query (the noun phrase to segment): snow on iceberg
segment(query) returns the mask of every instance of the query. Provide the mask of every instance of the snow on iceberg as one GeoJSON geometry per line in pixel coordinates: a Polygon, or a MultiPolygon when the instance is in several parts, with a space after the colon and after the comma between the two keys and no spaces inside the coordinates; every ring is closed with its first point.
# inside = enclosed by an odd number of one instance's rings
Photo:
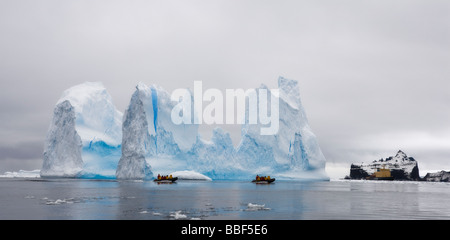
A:
{"type": "Polygon", "coordinates": [[[64,91],[56,106],[53,118],[54,120],[49,130],[44,157],[44,162],[41,174],[43,176],[49,175],[63,177],[104,178],[114,178],[118,161],[121,155],[122,119],[122,113],[118,111],[112,102],[112,98],[101,83],[97,82],[85,82],[85,83],[74,86],[64,91]],[[76,155],[77,166],[62,164],[70,160],[64,160],[69,152],[73,152],[69,156],[76,155]],[[67,115],[70,115],[70,120],[74,123],[60,119],[67,115]],[[80,141],[71,139],[76,134],[80,141]],[[61,121],[59,125],[55,125],[55,119],[61,121]],[[59,109],[64,102],[66,108],[59,109]],[[68,106],[71,106],[70,113],[68,106]],[[76,133],[71,132],[73,129],[76,133]],[[52,169],[51,173],[48,169],[52,169]]]}
{"type": "Polygon", "coordinates": [[[184,170],[186,171],[178,171],[171,173],[172,177],[178,177],[178,179],[183,180],[199,180],[212,181],[212,179],[200,173],[194,171],[190,171],[184,170]]]}
{"type": "Polygon", "coordinates": [[[122,134],[121,125],[122,127],[122,113],[116,109],[108,92],[101,82],[85,82],[85,83],[74,86],[64,91],[57,104],[62,102],[68,100],[75,109],[76,119],[76,127],[79,134],[83,141],[83,145],[87,145],[93,141],[97,142],[102,141],[111,146],[115,146],[120,145],[122,134]]]}

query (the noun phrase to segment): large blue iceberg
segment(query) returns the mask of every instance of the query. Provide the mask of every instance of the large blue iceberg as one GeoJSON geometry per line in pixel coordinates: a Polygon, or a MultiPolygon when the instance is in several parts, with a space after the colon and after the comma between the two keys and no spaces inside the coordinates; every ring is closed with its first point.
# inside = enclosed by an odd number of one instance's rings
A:
{"type": "MultiPolygon", "coordinates": [[[[75,129],[82,141],[81,155],[83,166],[76,176],[87,178],[150,179],[155,174],[167,174],[177,171],[194,171],[205,175],[213,179],[248,179],[257,174],[268,175],[281,179],[298,179],[329,180],[325,170],[325,158],[321,151],[316,138],[309,126],[304,109],[301,103],[298,82],[280,77],[278,81],[279,95],[279,129],[276,135],[261,135],[261,129],[264,125],[245,122],[242,126],[240,143],[234,147],[229,133],[220,128],[214,129],[210,140],[204,139],[198,134],[198,124],[174,124],[171,119],[171,113],[177,102],[171,100],[170,94],[159,86],[154,85],[148,86],[142,83],[138,84],[122,119],[122,114],[115,108],[109,95],[100,83],[85,83],[66,90],[59,102],[68,101],[74,108],[76,123],[75,129]]],[[[52,126],[48,132],[61,131],[68,126],[52,126]]],[[[47,145],[51,145],[60,139],[47,140],[47,145]]],[[[64,158],[54,158],[53,162],[64,161],[64,158]]],[[[272,94],[263,84],[259,89],[266,89],[272,94]]],[[[49,161],[44,160],[44,165],[47,166],[49,161]]],[[[63,134],[55,138],[65,138],[63,134]]],[[[46,171],[43,166],[41,174],[46,171]]],[[[47,148],[47,152],[53,148],[47,148]]]]}
{"type": "Polygon", "coordinates": [[[109,94],[101,83],[97,82],[87,82],[82,84],[74,86],[64,91],[55,108],[53,117],[53,121],[48,131],[44,152],[44,159],[43,166],[41,170],[41,176],[46,177],[63,177],[102,178],[115,178],[115,174],[118,162],[121,155],[122,123],[122,113],[116,109],[109,94]],[[66,164],[68,153],[71,155],[77,155],[77,171],[71,170],[71,167],[66,164]],[[74,135],[80,137],[80,142],[73,140],[67,140],[74,135]],[[73,123],[64,119],[73,119],[73,123]],[[63,119],[57,124],[58,119],[63,119]],[[63,166],[56,169],[55,166],[63,166]],[[79,153],[74,151],[79,149],[79,153]],[[69,132],[72,134],[65,134],[69,132]]]}

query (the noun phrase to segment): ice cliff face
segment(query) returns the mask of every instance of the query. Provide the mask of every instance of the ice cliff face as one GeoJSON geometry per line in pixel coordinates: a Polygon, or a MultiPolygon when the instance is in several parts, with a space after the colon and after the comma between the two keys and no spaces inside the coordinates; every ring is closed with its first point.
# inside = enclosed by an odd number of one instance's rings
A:
{"type": "MultiPolygon", "coordinates": [[[[138,144],[136,151],[140,152],[138,159],[142,159],[142,152],[155,173],[166,174],[173,171],[193,170],[215,179],[247,179],[251,175],[262,174],[288,178],[329,179],[324,170],[325,160],[315,137],[308,124],[304,110],[301,104],[297,81],[279,78],[279,129],[276,135],[261,135],[261,128],[267,126],[260,124],[243,124],[241,143],[235,148],[228,133],[219,128],[216,128],[210,141],[202,139],[198,134],[198,124],[174,124],[171,119],[171,111],[177,102],[170,101],[170,95],[162,88],[155,86],[148,87],[142,83],[138,85],[130,103],[129,109],[133,109],[136,121],[147,122],[133,125],[127,123],[128,117],[133,117],[127,113],[124,121],[122,147],[122,158],[126,159],[125,143],[138,144]],[[141,107],[132,108],[133,104],[141,107]],[[139,141],[133,138],[138,135],[139,141]],[[126,134],[127,130],[134,134],[126,134]]],[[[141,171],[145,165],[139,164],[141,171]]],[[[269,90],[269,100],[272,94],[269,90]]]]}
{"type": "MultiPolygon", "coordinates": [[[[246,168],[255,169],[255,172],[267,172],[267,174],[275,174],[289,178],[309,178],[326,179],[328,178],[324,170],[326,161],[324,156],[321,151],[316,138],[309,126],[304,109],[301,103],[299,89],[297,81],[286,79],[282,77],[278,78],[279,97],[279,129],[276,135],[260,135],[260,128],[264,125],[258,124],[247,124],[243,126],[241,142],[237,148],[237,154],[238,162],[243,163],[246,168]]],[[[264,85],[260,88],[267,88],[264,85]]]]}
{"type": "Polygon", "coordinates": [[[118,164],[116,174],[117,179],[150,179],[152,176],[150,166],[146,161],[146,147],[149,143],[148,124],[143,102],[141,101],[140,91],[136,91],[132,97],[128,108],[125,113],[123,125],[122,151],[122,155],[118,164]]]}
{"type": "Polygon", "coordinates": [[[58,104],[55,108],[52,122],[48,131],[44,152],[44,159],[42,168],[40,173],[41,177],[78,177],[82,170],[83,165],[82,156],[82,141],[75,128],[75,109],[67,99],[58,104]]]}
{"type": "MultiPolygon", "coordinates": [[[[54,115],[56,117],[58,106],[64,102],[68,103],[72,106],[72,110],[74,118],[74,127],[81,140],[82,147],[81,152],[81,158],[83,162],[82,170],[77,176],[84,178],[114,178],[118,162],[121,155],[121,151],[120,147],[122,135],[121,127],[122,125],[122,113],[116,109],[109,94],[101,83],[97,82],[86,82],[67,89],[62,95],[57,104],[54,115]]],[[[54,159],[64,159],[64,153],[53,149],[48,149],[47,154],[58,156],[54,159]]],[[[67,132],[66,125],[51,126],[51,131],[62,133],[67,132]]],[[[60,134],[54,138],[54,142],[67,141],[70,135],[60,134]]],[[[72,145],[68,144],[65,146],[69,152],[69,148],[77,148],[79,145],[72,145]]]]}
{"type": "Polygon", "coordinates": [[[196,141],[191,150],[189,150],[185,157],[187,160],[187,169],[197,171],[215,179],[232,179],[241,178],[244,174],[245,170],[242,165],[238,164],[236,157],[236,151],[233,145],[230,135],[220,128],[215,128],[210,141],[203,140],[199,135],[196,140],[196,141]]]}
{"type": "Polygon", "coordinates": [[[139,83],[136,90],[139,94],[144,106],[144,110],[146,114],[148,123],[148,132],[150,136],[151,147],[149,150],[149,156],[173,156],[189,150],[195,142],[198,132],[198,125],[192,124],[182,124],[178,125],[173,123],[171,119],[171,112],[176,103],[176,102],[171,101],[170,94],[159,86],[153,85],[149,87],[142,83],[139,83]]]}
{"type": "Polygon", "coordinates": [[[190,150],[194,144],[196,140],[198,132],[198,125],[190,124],[186,124],[177,125],[172,122],[171,117],[171,112],[176,103],[171,101],[169,93],[157,86],[153,86],[149,87],[142,83],[139,83],[130,101],[130,104],[125,115],[123,126],[122,151],[122,155],[116,175],[119,178],[139,178],[145,176],[147,177],[152,174],[148,167],[150,165],[155,172],[168,174],[168,172],[186,169],[186,152],[190,150]],[[133,173],[123,174],[124,169],[133,169],[139,172],[133,173]],[[126,161],[134,152],[139,153],[132,158],[140,160],[126,161]],[[132,164],[133,166],[127,168],[127,164],[132,164]],[[141,159],[146,159],[144,164],[141,159]]]}

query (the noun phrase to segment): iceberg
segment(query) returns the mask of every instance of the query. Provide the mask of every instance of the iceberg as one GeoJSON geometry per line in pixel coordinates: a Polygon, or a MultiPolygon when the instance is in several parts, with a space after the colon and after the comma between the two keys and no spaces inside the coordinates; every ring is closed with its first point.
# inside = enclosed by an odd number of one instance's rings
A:
{"type": "Polygon", "coordinates": [[[66,100],[56,105],[54,112],[53,119],[50,127],[47,136],[44,152],[43,166],[40,172],[41,177],[78,177],[82,171],[83,163],[81,154],[82,146],[82,141],[75,128],[75,112],[74,108],[68,100],[66,100]]]}
{"type": "Polygon", "coordinates": [[[144,105],[140,98],[140,92],[136,91],[132,97],[128,108],[125,113],[123,125],[122,151],[122,155],[117,167],[116,174],[117,179],[149,179],[153,176],[150,167],[145,158],[147,145],[149,140],[148,135],[148,123],[144,109],[144,105]]]}
{"type": "Polygon", "coordinates": [[[171,111],[175,104],[171,101],[169,93],[160,87],[155,85],[149,87],[143,83],[139,83],[136,87],[125,115],[123,123],[122,154],[116,174],[117,178],[124,179],[137,179],[148,178],[152,176],[152,172],[165,173],[187,169],[185,157],[187,151],[191,149],[196,140],[198,132],[198,125],[190,124],[177,125],[172,122],[171,117],[171,111]]]}
{"type": "MultiPolygon", "coordinates": [[[[247,118],[241,129],[241,140],[237,147],[232,146],[230,135],[219,128],[215,129],[210,142],[199,138],[196,143],[188,153],[187,161],[192,170],[198,171],[214,179],[247,179],[252,175],[271,175],[281,179],[330,180],[325,171],[326,161],[317,141],[316,137],[309,126],[305,111],[301,103],[298,82],[280,77],[278,81],[279,93],[278,99],[279,113],[279,120],[278,133],[271,135],[261,135],[261,128],[269,126],[260,123],[256,124],[250,124],[247,118]]],[[[270,106],[273,93],[263,85],[259,89],[265,89],[269,92],[267,101],[270,106]]],[[[249,115],[250,108],[246,108],[246,116],[249,115]]],[[[259,112],[259,102],[257,106],[259,112]]],[[[268,114],[272,114],[269,110],[268,114]]]]}
{"type": "MultiPolygon", "coordinates": [[[[300,99],[300,90],[297,81],[279,77],[277,90],[270,90],[264,85],[259,87],[268,99],[268,104],[275,100],[279,117],[276,122],[268,123],[243,121],[241,132],[241,139],[238,145],[234,147],[229,133],[220,128],[215,128],[209,141],[199,135],[198,124],[194,124],[198,118],[195,107],[188,115],[191,121],[173,123],[172,118],[172,111],[181,101],[173,101],[169,93],[157,85],[148,86],[143,83],[139,83],[124,114],[117,110],[104,86],[97,82],[87,82],[68,89],[63,93],[55,108],[53,118],[46,141],[43,165],[40,176],[133,179],[151,179],[155,173],[165,175],[171,173],[184,174],[192,177],[197,174],[203,178],[218,179],[249,179],[258,174],[275,176],[279,179],[304,179],[329,180],[325,170],[325,158],[321,151],[316,137],[309,126],[305,112],[300,99]],[[272,124],[276,124],[277,133],[270,135],[261,134],[272,124]]],[[[244,107],[246,116],[263,106],[258,95],[257,108],[244,107]]],[[[182,100],[184,104],[190,102],[192,107],[196,96],[182,100]]],[[[274,109],[268,108],[266,114],[272,116],[274,109]]]]}
{"type": "Polygon", "coordinates": [[[54,112],[53,121],[49,130],[47,139],[41,176],[45,176],[49,175],[61,177],[102,178],[114,178],[118,162],[121,155],[122,121],[122,113],[116,109],[109,94],[101,82],[85,82],[85,83],[74,86],[64,91],[61,97],[58,101],[54,112]],[[65,162],[70,160],[62,160],[72,155],[72,162],[77,162],[66,166],[65,162]],[[77,140],[74,136],[78,136],[77,140]]]}
{"type": "MultiPolygon", "coordinates": [[[[316,137],[309,126],[305,111],[301,103],[299,88],[297,81],[279,77],[278,81],[279,95],[279,128],[277,134],[271,135],[261,135],[260,130],[263,124],[245,124],[242,129],[242,139],[236,150],[237,154],[238,162],[243,165],[246,169],[253,169],[253,174],[262,173],[265,175],[278,175],[279,177],[298,179],[321,179],[325,180],[329,179],[325,171],[325,166],[326,160],[320,148],[316,137]]],[[[259,88],[268,88],[264,85],[259,88]]]]}
{"type": "MultiPolygon", "coordinates": [[[[322,153],[316,138],[309,126],[304,109],[301,103],[298,82],[280,77],[278,80],[279,94],[276,98],[279,102],[279,125],[278,132],[273,135],[261,135],[261,128],[266,128],[267,124],[251,124],[247,121],[242,125],[241,140],[236,148],[232,143],[230,135],[220,128],[214,129],[211,140],[202,139],[198,132],[198,124],[173,123],[171,119],[171,111],[176,103],[164,89],[155,85],[149,87],[142,83],[138,84],[131,100],[129,108],[135,112],[131,115],[125,114],[122,144],[122,158],[127,159],[126,154],[132,154],[125,150],[126,143],[130,143],[139,154],[139,167],[128,167],[137,170],[136,174],[129,174],[136,177],[150,165],[153,172],[164,174],[176,171],[195,171],[213,179],[248,179],[253,175],[259,174],[276,176],[280,179],[306,179],[329,180],[325,170],[325,158],[322,153]],[[130,126],[127,122],[129,117],[135,119],[136,123],[130,126]],[[142,164],[144,157],[146,164],[142,164]],[[132,134],[125,133],[130,130],[132,134]]],[[[267,89],[269,93],[268,98],[272,100],[272,92],[263,85],[259,89],[267,89]]],[[[192,119],[197,115],[193,112],[192,119]]],[[[249,114],[248,107],[245,115],[249,114]]]]}
{"type": "Polygon", "coordinates": [[[236,151],[234,147],[229,133],[220,128],[215,128],[212,134],[211,141],[204,140],[199,136],[197,136],[196,142],[188,152],[186,156],[185,156],[189,169],[199,172],[213,179],[240,179],[244,177],[246,171],[236,161],[236,151]]]}

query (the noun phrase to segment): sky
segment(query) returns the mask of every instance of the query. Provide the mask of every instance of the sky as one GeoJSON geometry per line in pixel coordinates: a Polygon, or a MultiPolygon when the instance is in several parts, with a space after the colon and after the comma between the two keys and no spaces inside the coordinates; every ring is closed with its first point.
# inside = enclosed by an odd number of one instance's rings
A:
{"type": "MultiPolygon", "coordinates": [[[[55,104],[65,89],[87,81],[101,81],[110,93],[117,108],[123,113],[138,82],[160,85],[170,92],[178,88],[192,88],[194,81],[202,81],[204,89],[255,88],[263,84],[276,89],[278,76],[299,81],[301,97],[311,127],[327,160],[327,171],[332,178],[346,176],[351,163],[369,162],[394,155],[400,149],[418,161],[421,175],[425,175],[427,170],[450,170],[450,2],[446,0],[392,0],[388,1],[350,0],[337,1],[263,0],[208,0],[120,1],[0,0],[0,172],[41,169],[45,138],[55,104]]],[[[240,138],[238,128],[226,126],[235,142],[240,138]]]]}

